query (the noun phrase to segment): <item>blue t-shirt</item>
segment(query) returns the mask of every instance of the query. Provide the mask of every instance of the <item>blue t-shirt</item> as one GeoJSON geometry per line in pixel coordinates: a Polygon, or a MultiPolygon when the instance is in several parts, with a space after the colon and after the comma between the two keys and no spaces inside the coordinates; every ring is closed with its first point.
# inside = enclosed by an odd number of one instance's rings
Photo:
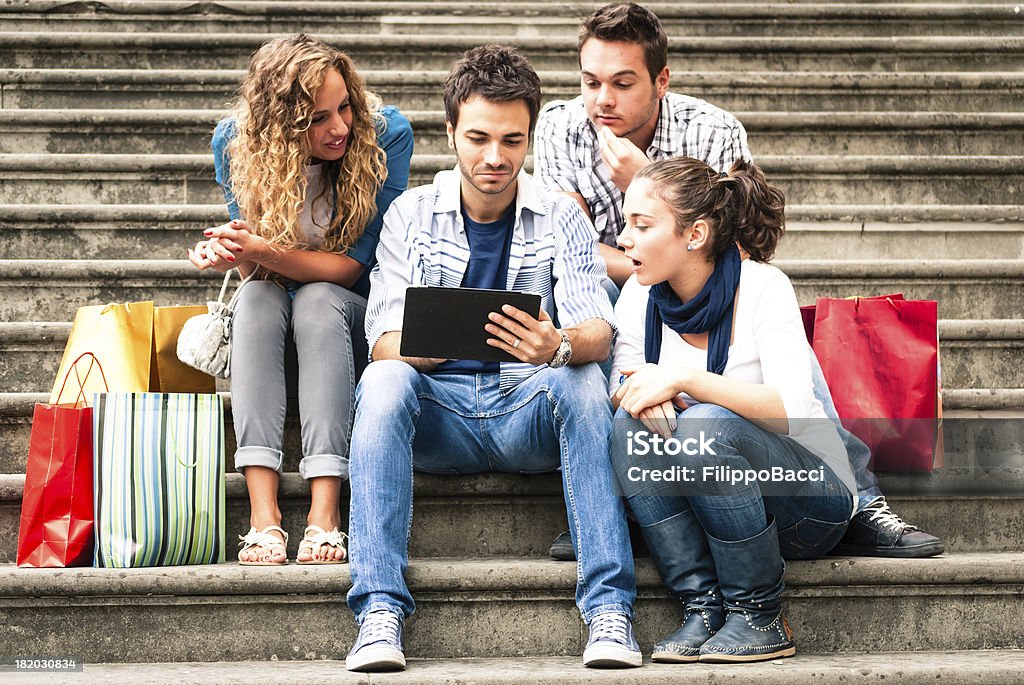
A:
{"type": "MultiPolygon", "coordinates": [[[[487,223],[479,223],[470,219],[463,209],[462,215],[470,248],[470,257],[460,286],[467,288],[478,288],[506,290],[506,283],[515,216],[515,203],[513,202],[503,216],[496,221],[487,223]]],[[[473,373],[497,373],[500,369],[499,363],[470,360],[454,360],[444,362],[437,367],[434,372],[447,374],[454,373],[464,374],[473,373]]]]}
{"type": "MultiPolygon", "coordinates": [[[[363,272],[350,289],[363,297],[367,297],[369,292],[369,274],[376,263],[376,249],[383,223],[383,216],[395,198],[407,189],[409,178],[410,161],[413,151],[413,135],[411,126],[403,114],[395,106],[385,106],[380,110],[377,125],[378,143],[386,154],[387,177],[376,196],[376,213],[365,228],[362,235],[345,254],[365,266],[363,272]]],[[[219,122],[215,130],[212,142],[216,180],[222,189],[231,219],[242,219],[241,213],[231,190],[229,157],[227,151],[228,144],[236,136],[236,123],[234,119],[228,118],[219,122]]]]}

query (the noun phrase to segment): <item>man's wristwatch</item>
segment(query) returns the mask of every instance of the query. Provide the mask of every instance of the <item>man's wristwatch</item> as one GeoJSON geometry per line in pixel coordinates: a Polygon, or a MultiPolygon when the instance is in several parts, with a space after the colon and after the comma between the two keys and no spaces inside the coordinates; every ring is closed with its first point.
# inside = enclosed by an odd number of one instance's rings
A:
{"type": "Polygon", "coordinates": [[[572,347],[568,336],[564,330],[559,330],[562,340],[552,359],[547,365],[551,368],[559,368],[567,365],[571,358],[572,354],[572,347]]]}

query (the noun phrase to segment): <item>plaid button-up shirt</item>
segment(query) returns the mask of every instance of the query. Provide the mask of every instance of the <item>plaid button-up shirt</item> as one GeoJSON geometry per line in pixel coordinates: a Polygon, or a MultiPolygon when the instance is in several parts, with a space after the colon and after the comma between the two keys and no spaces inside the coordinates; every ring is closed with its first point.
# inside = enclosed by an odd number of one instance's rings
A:
{"type": "MultiPolygon", "coordinates": [[[[596,130],[587,117],[582,97],[569,101],[554,101],[545,106],[539,116],[535,144],[535,175],[540,183],[550,189],[581,194],[586,201],[600,241],[613,246],[624,225],[622,210],[623,194],[614,184],[601,156],[596,130]]],[[[653,161],[683,156],[700,159],[719,171],[726,171],[738,158],[751,159],[744,128],[736,118],[727,112],[698,98],[668,92],[662,100],[654,138],[645,154],[653,161]]]]}

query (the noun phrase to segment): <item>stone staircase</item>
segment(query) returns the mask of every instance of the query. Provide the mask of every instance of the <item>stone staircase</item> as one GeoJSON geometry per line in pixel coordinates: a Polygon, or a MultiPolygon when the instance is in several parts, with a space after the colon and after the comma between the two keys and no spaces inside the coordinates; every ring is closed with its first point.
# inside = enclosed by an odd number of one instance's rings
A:
{"type": "MultiPolygon", "coordinates": [[[[409,582],[420,606],[407,631],[408,672],[389,676],[346,674],[338,662],[352,642],[356,626],[343,602],[350,571],[344,567],[99,569],[21,570],[13,566],[32,405],[48,392],[77,306],[152,298],[163,304],[200,303],[215,292],[219,278],[198,274],[182,258],[201,230],[226,218],[209,153],[210,134],[241,78],[248,53],[269,37],[303,29],[349,50],[372,89],[404,110],[416,130],[413,184],[454,163],[444,143],[440,90],[449,62],[466,48],[489,40],[518,44],[539,68],[548,100],[577,95],[575,27],[594,5],[419,0],[402,2],[116,1],[9,0],[0,6],[0,640],[0,653],[21,656],[75,656],[89,664],[82,674],[37,674],[23,682],[448,682],[780,683],[873,681],[1019,684],[1024,662],[1024,501],[1024,12],[1013,3],[651,3],[669,31],[673,90],[701,96],[734,112],[746,125],[755,158],[787,193],[790,225],[777,262],[793,279],[800,299],[897,291],[939,301],[947,467],[931,475],[881,475],[895,511],[948,541],[948,554],[931,560],[830,559],[788,564],[787,606],[802,655],[782,663],[729,667],[648,665],[631,673],[586,671],[578,663],[587,633],[572,602],[575,566],[546,560],[546,548],[566,522],[558,477],[417,477],[409,582]]],[[[679,609],[663,590],[648,558],[638,558],[637,629],[645,651],[678,621],[679,609]]],[[[301,531],[308,494],[297,473],[298,431],[288,426],[282,500],[286,529],[301,531]]],[[[244,531],[249,513],[243,480],[228,469],[228,532],[244,531]]]]}

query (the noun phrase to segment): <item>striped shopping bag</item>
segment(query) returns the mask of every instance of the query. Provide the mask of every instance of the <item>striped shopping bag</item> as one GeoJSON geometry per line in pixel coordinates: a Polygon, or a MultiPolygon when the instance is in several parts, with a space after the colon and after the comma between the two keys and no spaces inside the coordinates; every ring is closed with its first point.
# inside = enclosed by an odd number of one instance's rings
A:
{"type": "Polygon", "coordinates": [[[94,394],[94,498],[96,539],[94,565],[98,567],[138,567],[219,563],[225,562],[225,448],[223,403],[217,394],[141,393],[124,392],[94,394]]]}

